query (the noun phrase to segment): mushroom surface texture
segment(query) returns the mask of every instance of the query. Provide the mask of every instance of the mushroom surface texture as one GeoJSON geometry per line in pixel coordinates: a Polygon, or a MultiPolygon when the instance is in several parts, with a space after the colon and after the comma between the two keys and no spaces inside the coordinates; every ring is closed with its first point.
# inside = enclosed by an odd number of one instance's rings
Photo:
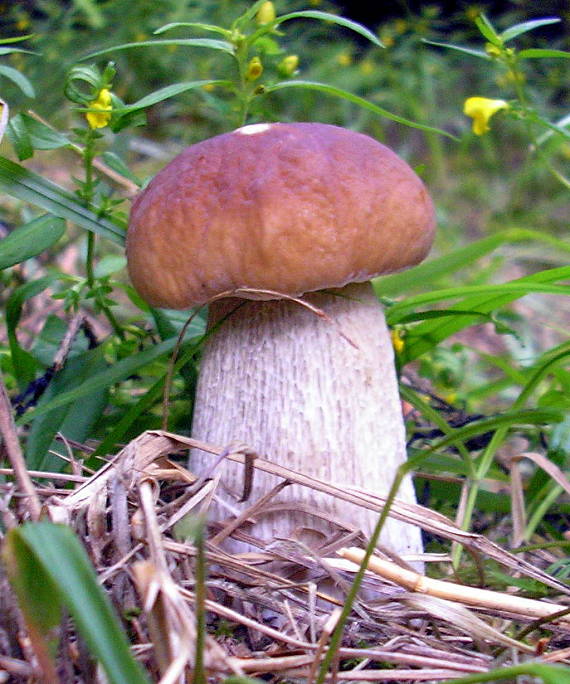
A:
{"type": "MultiPolygon", "coordinates": [[[[420,262],[431,248],[435,226],[433,205],[423,184],[411,168],[391,150],[367,136],[335,126],[313,123],[254,124],[188,147],[159,173],[133,203],[127,241],[128,268],[133,284],[142,297],[157,307],[184,308],[205,303],[217,295],[239,291],[239,297],[226,297],[209,304],[209,327],[217,326],[204,345],[191,436],[223,448],[241,442],[266,459],[350,491],[366,490],[374,495],[386,496],[399,465],[405,460],[405,435],[391,343],[382,310],[369,281],[375,276],[407,268],[420,262]],[[279,298],[271,292],[302,298],[326,314],[323,318],[297,302],[279,298]],[[264,291],[248,294],[243,288],[264,291]]],[[[379,514],[304,486],[288,485],[238,528],[248,545],[226,540],[226,549],[251,549],[281,539],[298,539],[319,547],[340,529],[371,533],[379,514]]],[[[256,470],[250,500],[242,502],[244,466],[225,460],[214,471],[221,474],[216,503],[210,507],[212,520],[225,520],[239,514],[280,482],[279,478],[256,470]]],[[[380,541],[400,555],[422,551],[420,529],[390,517],[380,541]]],[[[190,469],[198,475],[211,474],[216,458],[195,449],[190,456],[190,469]]],[[[400,502],[415,503],[412,481],[406,477],[397,495],[400,502]]]]}

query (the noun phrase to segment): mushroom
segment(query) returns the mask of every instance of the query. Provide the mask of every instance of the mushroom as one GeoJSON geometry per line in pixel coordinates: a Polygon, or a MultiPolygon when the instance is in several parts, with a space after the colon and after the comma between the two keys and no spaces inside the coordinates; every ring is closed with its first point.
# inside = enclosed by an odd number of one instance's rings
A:
{"type": "MultiPolygon", "coordinates": [[[[406,459],[405,436],[391,341],[381,307],[369,279],[419,263],[429,251],[434,233],[434,208],[425,187],[412,169],[391,150],[368,136],[335,126],[315,123],[253,124],[190,146],[159,172],[133,204],[127,241],[128,267],[133,284],[143,298],[154,306],[180,309],[204,304],[223,293],[238,294],[210,302],[208,326],[217,326],[203,348],[191,436],[222,447],[241,441],[269,460],[349,490],[363,488],[381,496],[387,494],[399,465],[406,459]],[[325,313],[323,318],[290,298],[297,297],[325,313]]],[[[240,529],[265,542],[281,538],[297,538],[313,543],[329,539],[338,524],[370,534],[379,516],[373,512],[298,484],[287,486],[240,529]]],[[[218,516],[239,515],[252,501],[239,502],[244,478],[243,466],[226,460],[221,467],[218,516]]],[[[419,553],[422,546],[419,528],[390,518],[383,529],[382,543],[398,554],[419,553]]],[[[280,481],[277,477],[256,470],[251,500],[260,499],[280,481]]],[[[190,466],[197,475],[211,472],[212,456],[194,449],[190,466]]],[[[396,498],[404,502],[415,503],[412,480],[406,477],[396,498]]]]}

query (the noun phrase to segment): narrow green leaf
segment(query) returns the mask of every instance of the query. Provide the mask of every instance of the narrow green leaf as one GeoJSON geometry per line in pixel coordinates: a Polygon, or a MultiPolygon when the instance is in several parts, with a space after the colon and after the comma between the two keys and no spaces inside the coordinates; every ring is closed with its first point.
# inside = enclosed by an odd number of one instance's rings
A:
{"type": "Polygon", "coordinates": [[[454,288],[447,288],[411,297],[392,306],[388,311],[388,319],[391,324],[399,323],[404,312],[416,307],[466,296],[479,295],[491,295],[514,294],[520,297],[533,293],[570,295],[570,286],[564,286],[520,281],[500,284],[465,286],[454,288]]]}
{"type": "MultiPolygon", "coordinates": [[[[419,324],[410,330],[406,338],[406,344],[401,359],[403,364],[415,359],[451,335],[476,322],[477,318],[466,316],[459,316],[448,320],[428,321],[419,324]]],[[[461,300],[461,309],[474,309],[480,312],[488,313],[508,304],[521,296],[519,291],[489,296],[474,295],[461,300]]],[[[543,271],[512,282],[521,284],[554,282],[570,278],[570,267],[562,267],[543,271]]]]}
{"type": "Polygon", "coordinates": [[[201,88],[208,85],[225,86],[231,86],[231,82],[223,80],[201,80],[191,82],[172,84],[147,95],[136,102],[127,106],[123,109],[118,110],[118,113],[129,112],[149,107],[186,91],[201,88]]]}
{"type": "MultiPolygon", "coordinates": [[[[105,409],[108,401],[108,387],[88,393],[81,401],[61,406],[37,417],[32,422],[26,443],[25,456],[28,467],[35,470],[60,471],[67,466],[67,462],[51,452],[61,453],[61,447],[54,441],[57,433],[61,433],[68,439],[82,442],[90,435],[93,428],[105,409]]],[[[50,403],[53,398],[66,391],[72,391],[92,376],[104,371],[107,367],[103,347],[99,346],[69,359],[63,369],[53,377],[38,404],[40,408],[50,403]]]]}
{"type": "Polygon", "coordinates": [[[32,157],[34,152],[32,141],[28,131],[23,121],[22,117],[18,114],[10,119],[6,130],[7,136],[14,149],[20,161],[28,159],[32,157]]]}
{"type": "Polygon", "coordinates": [[[292,88],[296,88],[320,91],[333,96],[342,98],[374,113],[394,121],[410,127],[428,132],[440,134],[451,138],[456,139],[453,135],[445,131],[422,124],[417,123],[391,113],[367,100],[342,89],[322,83],[302,80],[291,80],[275,84],[266,88],[265,93],[270,94],[278,91],[292,88]]]}
{"type": "Polygon", "coordinates": [[[0,74],[14,83],[26,96],[31,98],[35,97],[35,91],[33,86],[29,79],[16,69],[5,65],[0,65],[0,74]]]}
{"type": "Polygon", "coordinates": [[[117,362],[111,367],[88,378],[77,388],[59,393],[44,405],[28,412],[18,421],[27,424],[38,416],[87,396],[92,392],[108,388],[114,384],[123,380],[150,363],[172,351],[176,343],[176,338],[172,338],[143,351],[117,362]]]}
{"type": "Polygon", "coordinates": [[[149,680],[130,652],[129,643],[107,596],[99,584],[96,575],[84,549],[70,528],[49,522],[25,523],[9,531],[5,553],[13,569],[10,574],[18,590],[18,597],[33,620],[40,613],[43,617],[44,628],[55,618],[55,607],[65,605],[89,648],[104,668],[107,678],[111,684],[149,684],[149,680]],[[45,587],[38,586],[43,580],[47,581],[45,587]]]}
{"type": "MultiPolygon", "coordinates": [[[[166,368],[164,374],[134,403],[129,408],[93,453],[93,457],[110,453],[114,448],[124,437],[126,433],[132,425],[138,418],[146,413],[155,403],[159,401],[163,392],[166,375],[166,368]]],[[[192,341],[183,349],[175,363],[173,369],[174,375],[178,372],[188,363],[194,358],[202,343],[201,335],[196,341],[192,341]]]]}
{"type": "Polygon", "coordinates": [[[320,11],[307,10],[305,11],[298,11],[279,16],[271,23],[274,27],[286,21],[298,18],[309,18],[335,24],[353,31],[366,38],[379,47],[384,47],[378,37],[368,29],[359,23],[346,18],[329,13],[320,11]]]}
{"type": "Polygon", "coordinates": [[[8,38],[1,38],[0,41],[0,45],[12,44],[17,42],[21,42],[28,39],[32,38],[36,35],[34,34],[27,34],[25,35],[8,38]]]}
{"type": "Polygon", "coordinates": [[[124,244],[125,234],[121,227],[105,218],[98,217],[92,212],[84,207],[74,195],[52,182],[5,158],[0,157],[0,188],[8,194],[21,200],[26,201],[43,209],[54,215],[71,221],[81,227],[98,234],[120,245],[124,244]]]}
{"type": "Polygon", "coordinates": [[[58,241],[65,231],[65,221],[60,218],[48,215],[37,218],[22,226],[15,229],[4,238],[0,240],[0,270],[13,266],[39,254],[50,247],[58,241]]]}
{"type": "Polygon", "coordinates": [[[570,125],[570,113],[552,124],[554,127],[554,129],[549,130],[544,133],[536,139],[536,145],[542,145],[552,137],[554,133],[564,129],[570,125]]]}
{"type": "Polygon", "coordinates": [[[560,50],[550,49],[530,48],[532,49],[528,49],[522,50],[518,53],[518,57],[523,59],[536,58],[570,58],[570,52],[560,50]]]}
{"type": "Polygon", "coordinates": [[[244,13],[237,18],[232,25],[232,29],[242,27],[255,18],[257,13],[263,4],[264,4],[265,0],[257,0],[246,9],[244,13]]]}
{"type": "Polygon", "coordinates": [[[221,51],[233,55],[234,51],[233,45],[226,41],[210,39],[163,39],[161,40],[142,41],[138,42],[122,44],[91,53],[82,58],[82,60],[92,59],[99,56],[123,50],[145,47],[159,47],[175,45],[185,47],[201,47],[221,51]]]}
{"type": "MultiPolygon", "coordinates": [[[[0,47],[0,56],[1,56],[13,53],[17,53],[36,54],[38,54],[34,52],[26,49],[18,48],[6,48],[0,47]]],[[[2,41],[3,44],[6,41],[2,41]]]]}
{"type": "Polygon", "coordinates": [[[507,29],[500,34],[501,39],[505,43],[520,35],[533,30],[539,27],[556,23],[559,23],[562,19],[555,17],[539,19],[519,23],[507,29]]]}
{"type": "Polygon", "coordinates": [[[103,278],[126,269],[127,263],[126,257],[122,254],[106,254],[96,265],[94,271],[95,278],[103,278]]]}
{"type": "Polygon", "coordinates": [[[502,42],[500,37],[491,23],[483,12],[476,17],[475,22],[476,26],[484,37],[495,46],[501,46],[502,42]]]}
{"type": "Polygon", "coordinates": [[[507,680],[511,682],[520,676],[527,675],[541,678],[544,684],[570,684],[570,670],[566,667],[555,665],[550,665],[535,663],[526,663],[502,668],[494,669],[485,673],[465,676],[458,679],[446,680],[445,684],[477,684],[485,682],[495,682],[507,680]]]}
{"type": "Polygon", "coordinates": [[[130,180],[140,187],[142,186],[143,182],[132,172],[124,161],[116,154],[110,151],[105,151],[102,156],[102,158],[109,168],[126,178],[130,180]]]}
{"type": "Polygon", "coordinates": [[[454,44],[445,43],[423,39],[421,41],[427,44],[454,50],[468,55],[487,60],[491,60],[491,57],[484,51],[472,48],[470,48],[454,44]]]}
{"type": "Polygon", "coordinates": [[[159,28],[154,31],[154,35],[158,35],[173,29],[180,28],[188,28],[214,32],[224,36],[225,37],[229,37],[230,33],[228,30],[218,26],[199,22],[172,22],[159,28]]]}
{"type": "Polygon", "coordinates": [[[476,436],[502,429],[509,429],[534,425],[557,423],[563,419],[563,413],[550,409],[533,409],[527,410],[508,411],[499,415],[472,422],[460,428],[454,429],[452,433],[436,441],[428,448],[408,461],[406,465],[406,470],[412,470],[421,464],[424,459],[431,453],[438,452],[449,447],[466,441],[476,436]]]}
{"type": "Polygon", "coordinates": [[[30,137],[34,149],[45,150],[57,149],[73,144],[65,135],[27,114],[23,112],[13,118],[20,117],[30,137]]]}
{"type": "Polygon", "coordinates": [[[376,278],[373,282],[376,293],[380,296],[389,296],[400,295],[409,289],[415,288],[419,285],[423,286],[441,277],[446,276],[463,268],[471,266],[477,259],[496,249],[503,244],[510,241],[509,232],[504,232],[484,238],[465,247],[462,247],[442,256],[425,262],[408,270],[376,278]]]}
{"type": "Polygon", "coordinates": [[[33,357],[19,345],[16,331],[21,315],[23,306],[26,301],[51,286],[57,279],[57,275],[49,275],[28,282],[12,291],[7,301],[5,314],[8,339],[14,373],[20,389],[23,390],[30,381],[34,379],[38,365],[33,357]]]}

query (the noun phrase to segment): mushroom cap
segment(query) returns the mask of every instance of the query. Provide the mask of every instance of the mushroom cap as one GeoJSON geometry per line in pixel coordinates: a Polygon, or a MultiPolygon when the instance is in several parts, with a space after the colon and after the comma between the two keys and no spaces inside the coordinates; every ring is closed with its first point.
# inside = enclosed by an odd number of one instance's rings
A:
{"type": "Polygon", "coordinates": [[[335,288],[415,265],[425,257],[432,243],[435,225],[433,204],[420,178],[392,150],[365,135],[335,126],[316,123],[253,124],[188,147],[161,170],[133,202],[127,238],[128,269],[133,284],[141,296],[153,306],[181,309],[204,303],[216,295],[241,288],[268,290],[295,296],[320,289],[335,288]]]}

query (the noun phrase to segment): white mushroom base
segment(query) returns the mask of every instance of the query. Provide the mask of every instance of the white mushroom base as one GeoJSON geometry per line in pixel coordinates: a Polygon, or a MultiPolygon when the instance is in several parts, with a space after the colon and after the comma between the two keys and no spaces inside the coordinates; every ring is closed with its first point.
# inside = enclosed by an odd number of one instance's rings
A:
{"type": "MultiPolygon", "coordinates": [[[[221,300],[210,307],[210,326],[241,305],[225,319],[206,344],[200,370],[192,432],[192,437],[221,447],[243,442],[264,458],[343,488],[362,488],[380,495],[387,495],[397,468],[405,459],[405,436],[391,342],[381,307],[369,283],[348,285],[335,294],[313,293],[303,298],[326,313],[328,321],[292,301],[221,300]]],[[[370,536],[379,514],[305,487],[290,484],[271,503],[287,503],[287,508],[261,515],[242,529],[265,542],[286,538],[326,542],[338,528],[330,521],[337,520],[370,536]],[[319,512],[322,518],[306,512],[309,508],[319,512]]],[[[231,509],[239,513],[273,488],[281,479],[256,470],[251,499],[237,504],[243,490],[244,466],[226,461],[220,464],[221,478],[218,494],[232,509],[215,504],[209,508],[212,521],[231,518],[231,509]]],[[[385,524],[380,542],[398,554],[419,553],[423,549],[419,528],[390,518],[385,524]]],[[[190,469],[199,476],[210,470],[216,457],[194,449],[190,458],[190,469]]],[[[396,497],[403,502],[415,503],[412,481],[406,477],[396,497]]],[[[245,551],[244,546],[226,540],[225,548],[245,551]]]]}

